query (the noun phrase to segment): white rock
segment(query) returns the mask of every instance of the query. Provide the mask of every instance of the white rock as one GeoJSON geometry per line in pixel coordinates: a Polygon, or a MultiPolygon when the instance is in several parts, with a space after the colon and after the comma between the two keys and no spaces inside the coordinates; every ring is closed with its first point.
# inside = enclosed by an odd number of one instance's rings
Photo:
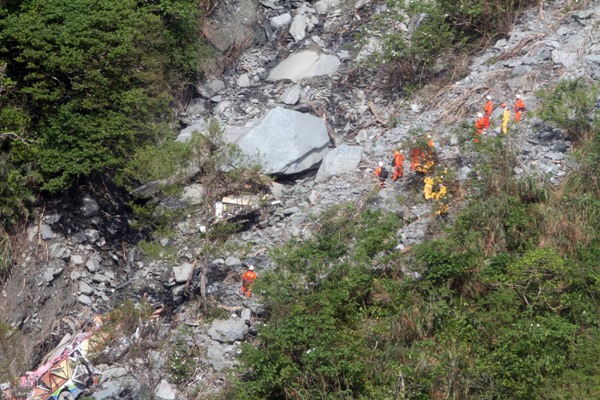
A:
{"type": "Polygon", "coordinates": [[[296,42],[297,42],[305,38],[307,26],[307,18],[303,15],[296,15],[293,20],[289,32],[296,42]]]}
{"type": "Polygon", "coordinates": [[[173,267],[173,270],[175,277],[176,282],[180,283],[187,282],[187,281],[193,272],[194,267],[193,264],[185,263],[178,267],[173,267]]]}
{"type": "Polygon", "coordinates": [[[322,54],[312,50],[307,50],[296,53],[286,59],[270,71],[267,81],[275,81],[287,79],[296,82],[302,79],[324,75],[331,75],[337,71],[341,63],[337,57],[333,55],[322,54]]]}
{"type": "Polygon", "coordinates": [[[292,86],[287,88],[280,97],[279,101],[285,104],[291,105],[295,105],[300,100],[301,86],[298,84],[292,86]]]}
{"type": "Polygon", "coordinates": [[[243,73],[245,74],[240,75],[237,80],[237,84],[238,86],[243,88],[246,87],[250,87],[252,84],[252,82],[248,74],[247,73],[243,73]]]}
{"type": "Polygon", "coordinates": [[[271,27],[276,30],[287,26],[291,24],[292,22],[292,18],[290,14],[289,13],[285,13],[278,16],[274,17],[269,20],[271,27]]]}
{"type": "Polygon", "coordinates": [[[165,380],[163,378],[156,388],[155,392],[155,396],[159,399],[166,400],[175,400],[177,396],[174,390],[170,384],[165,380]]]}

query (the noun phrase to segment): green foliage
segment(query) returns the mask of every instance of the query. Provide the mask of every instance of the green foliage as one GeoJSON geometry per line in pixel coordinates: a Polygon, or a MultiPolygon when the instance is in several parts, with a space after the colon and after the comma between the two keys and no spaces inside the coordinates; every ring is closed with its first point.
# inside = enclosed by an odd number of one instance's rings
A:
{"type": "Polygon", "coordinates": [[[183,326],[178,332],[170,346],[170,350],[171,354],[167,362],[167,370],[171,379],[169,380],[183,389],[195,375],[200,361],[200,348],[193,340],[193,332],[190,328],[183,326]]]}
{"type": "Polygon", "coordinates": [[[33,192],[36,184],[39,179],[39,175],[35,172],[31,170],[30,165],[24,165],[21,167],[15,166],[6,155],[0,155],[0,229],[10,229],[14,228],[16,224],[26,218],[30,215],[30,209],[35,199],[33,192]]]}
{"type": "Polygon", "coordinates": [[[88,176],[94,172],[113,173],[120,168],[136,149],[160,141],[169,135],[169,105],[173,100],[172,94],[184,80],[198,78],[201,52],[201,43],[197,34],[202,19],[201,6],[206,1],[178,0],[145,1],[83,0],[68,1],[54,0],[40,2],[29,0],[21,3],[19,8],[11,6],[0,11],[0,60],[6,67],[3,73],[14,85],[0,101],[11,113],[3,112],[0,131],[20,131],[29,145],[17,139],[5,144],[15,161],[34,162],[45,179],[43,188],[54,192],[66,189],[78,178],[88,176]]]}
{"type": "Polygon", "coordinates": [[[27,369],[25,354],[26,356],[24,339],[21,332],[14,328],[4,321],[0,321],[0,346],[4,349],[0,353],[0,382],[13,384],[13,387],[17,387],[16,379],[21,373],[27,369]]]}
{"type": "Polygon", "coordinates": [[[143,240],[138,243],[138,245],[143,252],[146,257],[151,260],[156,260],[161,259],[166,260],[175,261],[177,257],[177,250],[173,247],[164,247],[156,241],[149,241],[143,240]]]}
{"type": "Polygon", "coordinates": [[[379,254],[391,251],[391,238],[399,228],[396,216],[370,211],[358,213],[352,205],[333,207],[319,218],[320,228],[315,238],[303,243],[293,242],[274,255],[280,266],[276,272],[263,274],[256,287],[270,299],[271,315],[267,324],[260,329],[259,347],[245,346],[242,358],[252,371],[247,380],[238,386],[237,398],[256,399],[297,398],[376,398],[377,391],[368,379],[374,372],[367,361],[371,345],[361,329],[362,314],[377,311],[369,311],[367,304],[375,303],[383,316],[386,301],[372,296],[387,286],[386,280],[375,282],[372,272],[365,264],[372,263],[379,254]],[[310,282],[307,287],[301,282],[303,274],[308,274],[310,282]]]}
{"type": "Polygon", "coordinates": [[[547,90],[538,92],[537,95],[543,100],[538,112],[538,114],[543,120],[551,123],[565,130],[574,141],[579,141],[593,129],[598,130],[600,121],[597,116],[595,107],[598,93],[598,88],[595,83],[586,81],[582,78],[561,80],[555,87],[547,90]]]}
{"type": "Polygon", "coordinates": [[[12,267],[13,259],[13,252],[11,242],[11,237],[6,231],[0,230],[0,283],[3,283],[10,273],[12,267]]]}
{"type": "Polygon", "coordinates": [[[442,238],[413,247],[409,255],[392,253],[394,225],[387,225],[384,215],[358,213],[351,207],[336,207],[319,217],[320,227],[317,235],[303,242],[293,241],[273,252],[279,268],[263,275],[258,283],[270,310],[255,347],[246,346],[241,357],[245,371],[230,398],[247,399],[386,399],[395,398],[418,399],[449,398],[474,399],[595,398],[600,384],[597,362],[600,286],[597,261],[600,256],[600,201],[594,164],[600,160],[600,149],[593,125],[574,155],[581,168],[570,172],[566,183],[557,191],[542,177],[533,176],[517,179],[513,174],[514,154],[502,138],[483,140],[475,155],[478,162],[470,186],[472,194],[468,206],[456,216],[442,238]],[[423,268],[423,280],[405,280],[403,272],[407,266],[423,268]]]}
{"type": "MultiPolygon", "coordinates": [[[[520,10],[536,3],[532,1],[503,1],[495,0],[490,2],[438,0],[427,2],[396,0],[387,0],[387,10],[376,17],[375,30],[379,30],[382,37],[382,50],[375,55],[376,61],[383,65],[391,81],[395,84],[410,88],[413,85],[420,85],[430,80],[440,67],[435,65],[445,56],[452,56],[454,50],[460,55],[480,45],[495,35],[509,33],[514,14],[520,10]],[[402,24],[409,25],[414,23],[414,30],[409,33],[397,28],[402,24]]],[[[441,63],[446,66],[452,66],[452,57],[449,57],[449,61],[441,63]]]]}

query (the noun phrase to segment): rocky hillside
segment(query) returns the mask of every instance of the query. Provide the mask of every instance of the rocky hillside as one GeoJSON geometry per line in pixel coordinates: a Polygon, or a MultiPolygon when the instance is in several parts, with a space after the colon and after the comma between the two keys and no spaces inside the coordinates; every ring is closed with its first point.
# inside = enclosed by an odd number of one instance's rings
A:
{"type": "MultiPolygon", "coordinates": [[[[126,200],[97,193],[75,193],[70,201],[62,198],[46,203],[19,239],[17,267],[2,288],[0,317],[24,333],[30,345],[28,355],[32,367],[66,335],[73,335],[93,314],[105,313],[127,298],[165,305],[164,327],[188,326],[200,358],[191,386],[200,394],[210,394],[226,384],[228,368],[235,365],[241,342],[251,341],[264,311],[259,293],[251,298],[241,297],[239,282],[247,264],[255,264],[259,273],[277,268],[268,251],[293,238],[300,240],[313,236],[314,217],[333,205],[348,202],[396,213],[406,224],[397,232],[401,250],[440,234],[432,204],[421,200],[422,181],[411,170],[406,147],[403,179],[377,191],[374,170],[380,159],[388,165],[394,150],[413,138],[417,132],[430,133],[442,164],[451,171],[455,189],[450,196],[450,211],[442,223],[451,225],[454,213],[465,206],[461,189],[477,171],[479,157],[472,151],[474,114],[482,109],[488,94],[496,105],[486,137],[500,135],[501,102],[514,106],[515,94],[522,95],[528,110],[520,124],[510,123],[508,140],[517,153],[515,174],[546,176],[553,185],[561,182],[570,167],[568,157],[572,144],[564,132],[542,122],[534,114],[539,101],[536,92],[565,78],[580,77],[596,79],[600,73],[600,33],[595,29],[600,9],[594,1],[585,9],[569,11],[566,2],[559,1],[520,13],[509,36],[496,41],[469,61],[468,75],[445,87],[428,86],[408,99],[396,97],[365,73],[356,79],[357,69],[369,50],[354,48],[354,35],[371,16],[384,11],[385,5],[376,1],[321,0],[317,2],[232,0],[220,2],[208,32],[214,46],[223,53],[223,70],[212,66],[213,76],[194,85],[196,90],[185,113],[180,114],[180,140],[203,126],[205,117],[216,116],[225,128],[225,136],[249,153],[260,150],[271,173],[277,177],[271,192],[278,201],[252,215],[246,230],[236,235],[234,248],[225,250],[202,267],[193,261],[203,257],[199,236],[205,229],[200,211],[191,208],[170,235],[153,234],[160,247],[152,259],[137,246],[144,233],[133,230],[126,200]],[[202,270],[206,271],[206,291],[220,318],[205,324],[198,314],[202,270]],[[284,155],[272,150],[284,146],[284,155]],[[269,143],[266,135],[276,135],[269,143]]],[[[145,379],[131,379],[130,366],[115,362],[98,367],[105,373],[92,396],[96,398],[122,398],[145,379]]],[[[165,374],[159,386],[150,388],[163,399],[185,398],[165,374]]],[[[403,273],[418,279],[424,271],[405,265],[403,273]]],[[[195,185],[185,189],[191,198],[203,196],[195,185]]],[[[168,358],[169,354],[156,355],[158,361],[168,358]]],[[[377,49],[376,36],[368,44],[377,49]]],[[[167,198],[163,205],[174,206],[167,198]]]]}

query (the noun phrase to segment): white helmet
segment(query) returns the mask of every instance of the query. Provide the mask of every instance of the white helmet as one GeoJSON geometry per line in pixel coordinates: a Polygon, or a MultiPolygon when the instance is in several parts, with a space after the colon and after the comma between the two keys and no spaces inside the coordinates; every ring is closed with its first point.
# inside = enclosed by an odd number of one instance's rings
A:
{"type": "Polygon", "coordinates": [[[254,267],[255,266],[251,265],[247,268],[251,271],[254,271],[254,267]]]}
{"type": "Polygon", "coordinates": [[[517,93],[515,97],[518,99],[519,99],[522,97],[518,94],[517,93]]]}
{"type": "Polygon", "coordinates": [[[385,164],[381,161],[379,163],[380,168],[381,167],[385,164]]]}
{"type": "Polygon", "coordinates": [[[484,117],[483,116],[483,115],[480,111],[478,114],[477,112],[477,117],[480,118],[484,117]]]}
{"type": "Polygon", "coordinates": [[[491,96],[489,95],[486,96],[487,100],[491,100],[491,96]]]}

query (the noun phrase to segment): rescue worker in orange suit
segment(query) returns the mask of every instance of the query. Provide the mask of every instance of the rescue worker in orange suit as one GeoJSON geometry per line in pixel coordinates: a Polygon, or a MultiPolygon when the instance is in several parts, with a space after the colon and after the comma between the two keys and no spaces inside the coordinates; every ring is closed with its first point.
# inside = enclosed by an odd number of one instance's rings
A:
{"type": "Polygon", "coordinates": [[[427,135],[428,141],[428,145],[431,151],[432,148],[433,150],[434,144],[432,140],[430,135],[427,135]]]}
{"type": "Polygon", "coordinates": [[[485,125],[484,124],[484,129],[488,129],[489,127],[490,121],[490,117],[492,113],[493,107],[492,101],[491,100],[491,96],[487,95],[486,98],[488,100],[484,108],[485,113],[484,117],[484,121],[485,125]]]}
{"type": "Polygon", "coordinates": [[[404,156],[397,150],[396,149],[394,156],[394,174],[392,179],[395,181],[399,178],[401,178],[403,174],[404,162],[404,156]]]}
{"type": "Polygon", "coordinates": [[[247,298],[251,296],[251,287],[253,284],[256,278],[256,274],[254,271],[254,266],[250,265],[247,272],[243,275],[242,280],[242,287],[241,292],[247,294],[247,298]]]}
{"type": "Polygon", "coordinates": [[[522,114],[525,110],[525,105],[520,95],[516,95],[517,100],[514,108],[515,114],[515,122],[520,122],[521,116],[522,114]]]}
{"type": "Polygon", "coordinates": [[[477,143],[479,142],[479,138],[481,135],[485,127],[485,122],[482,113],[477,113],[477,118],[475,126],[477,130],[477,134],[475,137],[475,142],[477,143]]]}
{"type": "Polygon", "coordinates": [[[384,187],[385,181],[388,176],[388,173],[383,166],[385,164],[381,161],[380,160],[378,168],[375,170],[375,174],[379,180],[378,188],[382,189],[384,187]]]}
{"type": "Polygon", "coordinates": [[[423,154],[420,148],[413,148],[411,152],[411,167],[412,171],[415,171],[416,165],[417,167],[420,163],[420,159],[423,155],[423,154]]]}

